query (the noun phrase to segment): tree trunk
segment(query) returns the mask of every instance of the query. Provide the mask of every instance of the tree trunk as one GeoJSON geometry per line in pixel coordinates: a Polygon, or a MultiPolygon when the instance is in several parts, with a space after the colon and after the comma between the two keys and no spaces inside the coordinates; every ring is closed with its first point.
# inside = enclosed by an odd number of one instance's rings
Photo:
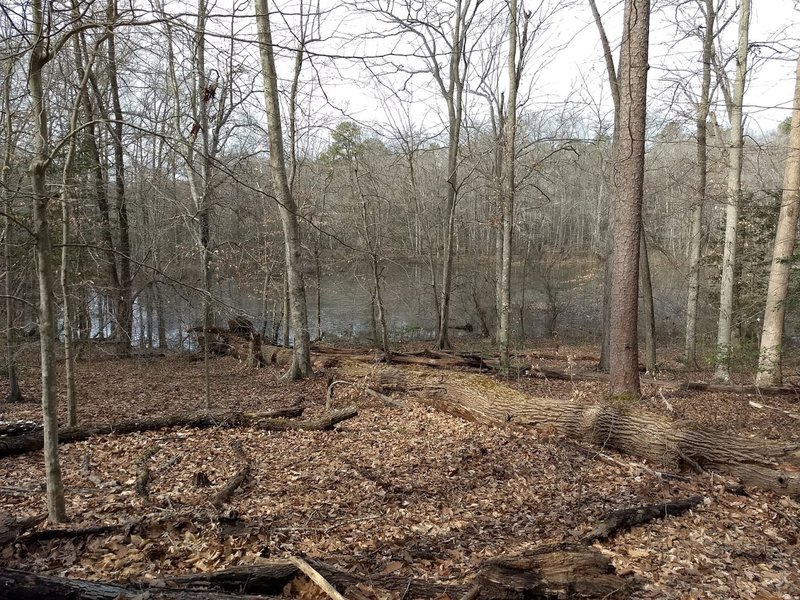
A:
{"type": "MultiPolygon", "coordinates": [[[[610,344],[611,336],[610,331],[611,323],[612,283],[612,271],[613,233],[611,225],[611,205],[609,204],[607,211],[609,219],[605,249],[605,255],[603,277],[603,291],[601,317],[601,345],[598,369],[603,372],[609,372],[611,355],[610,344]]],[[[619,123],[620,99],[620,92],[611,47],[598,9],[595,0],[588,0],[598,32],[603,50],[604,59],[606,64],[606,72],[609,82],[615,111],[614,130],[612,145],[612,154],[616,153],[617,131],[619,123]]],[[[600,176],[604,177],[602,171],[600,176]]]]}
{"type": "Polygon", "coordinates": [[[743,158],[743,110],[742,106],[747,72],[747,59],[749,39],[750,0],[742,0],[740,8],[739,39],[736,57],[737,72],[734,81],[732,97],[728,108],[731,124],[728,162],[725,236],[720,291],[720,306],[719,311],[715,378],[720,381],[730,381],[731,337],[733,317],[737,238],[738,228],[738,211],[741,192],[741,177],[743,158]]]}
{"type": "Polygon", "coordinates": [[[127,206],[123,137],[123,115],[120,99],[117,69],[115,31],[113,26],[118,19],[117,0],[111,0],[108,5],[108,75],[114,119],[111,138],[114,151],[115,183],[115,195],[119,237],[118,255],[116,259],[119,266],[118,277],[118,289],[114,290],[115,297],[116,336],[121,353],[127,352],[131,342],[133,304],[131,290],[131,249],[127,206]]]}
{"type": "Polygon", "coordinates": [[[644,154],[650,1],[646,0],[627,0],[625,5],[623,43],[621,52],[619,86],[620,100],[615,153],[615,192],[611,207],[612,253],[611,298],[609,339],[610,361],[610,394],[638,398],[640,394],[638,362],[638,272],[644,173],[644,154]]]}
{"type": "Polygon", "coordinates": [[[511,302],[512,237],[514,226],[515,178],[517,111],[517,96],[524,56],[520,57],[519,64],[517,59],[518,35],[517,0],[509,0],[509,45],[507,61],[508,85],[508,94],[504,135],[504,149],[503,156],[505,160],[502,183],[502,253],[500,295],[500,315],[498,333],[498,339],[501,367],[506,373],[510,368],[509,349],[511,302]]]}
{"type": "Polygon", "coordinates": [[[10,171],[14,147],[13,139],[12,116],[10,97],[13,85],[14,61],[7,58],[3,92],[3,108],[5,136],[6,140],[3,157],[3,162],[0,166],[0,191],[4,200],[5,208],[3,238],[3,249],[5,273],[4,290],[5,294],[6,352],[6,362],[9,390],[5,398],[6,402],[20,402],[24,400],[23,396],[19,387],[16,371],[15,351],[14,318],[12,298],[12,268],[11,259],[12,213],[11,196],[8,192],[9,180],[8,176],[10,171]]]}
{"type": "Polygon", "coordinates": [[[688,273],[689,277],[687,300],[685,342],[684,358],[686,366],[693,367],[697,364],[696,350],[698,301],[700,285],[700,261],[702,242],[702,214],[705,201],[707,184],[707,124],[710,102],[711,68],[716,14],[713,0],[705,0],[705,24],[703,36],[703,65],[701,89],[697,110],[696,130],[697,146],[697,182],[695,203],[692,209],[688,273]]]}
{"type": "Polygon", "coordinates": [[[795,94],[789,139],[789,148],[785,166],[782,200],[775,240],[767,294],[756,383],[760,385],[780,385],[782,380],[781,364],[785,310],[792,256],[793,256],[800,203],[800,59],[798,57],[795,94]]]}
{"type": "Polygon", "coordinates": [[[310,359],[310,340],[307,318],[305,288],[302,269],[302,249],[297,214],[297,207],[289,188],[284,155],[278,86],[274,60],[268,0],[256,0],[256,14],[260,46],[260,56],[264,79],[264,92],[267,115],[270,152],[270,164],[272,173],[274,193],[278,202],[285,240],[287,275],[289,292],[292,327],[294,332],[294,348],[292,365],[285,376],[289,379],[300,379],[308,377],[312,374],[310,359]]]}
{"type": "Polygon", "coordinates": [[[28,84],[36,127],[36,152],[29,167],[29,173],[33,195],[33,212],[39,292],[39,330],[41,361],[44,460],[46,476],[48,517],[52,522],[63,522],[67,519],[58,453],[58,435],[55,354],[55,323],[53,301],[52,250],[48,218],[48,196],[46,186],[46,175],[49,159],[47,153],[49,145],[48,116],[44,102],[43,69],[51,58],[46,50],[50,32],[45,32],[45,17],[42,7],[42,0],[32,0],[33,24],[33,46],[28,74],[28,84]]]}
{"type": "Polygon", "coordinates": [[[639,264],[643,303],[645,338],[645,363],[648,374],[655,375],[657,369],[656,350],[656,329],[652,282],[648,250],[643,223],[640,234],[640,264],[639,264]]]}

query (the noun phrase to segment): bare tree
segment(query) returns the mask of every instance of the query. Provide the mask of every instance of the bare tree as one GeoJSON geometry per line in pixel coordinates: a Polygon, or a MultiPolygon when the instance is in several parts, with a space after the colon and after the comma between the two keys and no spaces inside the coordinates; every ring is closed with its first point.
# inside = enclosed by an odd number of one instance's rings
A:
{"type": "Polygon", "coordinates": [[[713,0],[697,1],[704,13],[705,21],[702,29],[703,51],[702,61],[703,65],[700,95],[697,105],[696,134],[697,151],[697,181],[695,189],[696,197],[692,208],[689,259],[689,276],[687,302],[684,358],[687,365],[691,366],[696,364],[696,335],[698,302],[700,283],[700,262],[702,239],[702,213],[706,198],[707,184],[707,125],[710,106],[711,76],[716,11],[713,0]]]}
{"type": "Polygon", "coordinates": [[[796,84],[789,137],[789,149],[785,164],[782,200],[776,233],[769,279],[762,333],[757,377],[756,382],[760,385],[780,385],[782,378],[782,351],[785,311],[790,271],[790,264],[794,251],[798,218],[800,211],[800,58],[797,60],[796,84]]]}
{"type": "Polygon", "coordinates": [[[35,152],[28,170],[31,183],[39,292],[39,333],[41,358],[42,402],[44,433],[44,454],[46,475],[48,518],[53,522],[63,522],[67,519],[58,450],[58,438],[55,349],[55,324],[53,294],[52,251],[48,215],[50,196],[47,192],[46,178],[48,167],[51,161],[48,115],[44,95],[44,69],[52,59],[60,44],[53,46],[50,16],[45,14],[41,0],[32,0],[32,46],[28,72],[28,85],[36,128],[35,152]]]}
{"type": "Polygon", "coordinates": [[[528,40],[528,23],[531,13],[523,11],[522,23],[518,17],[518,0],[509,0],[507,74],[508,72],[508,93],[506,113],[504,124],[504,156],[503,183],[501,199],[502,209],[502,255],[500,277],[500,303],[498,337],[498,343],[502,368],[507,371],[510,367],[509,342],[511,303],[511,273],[512,237],[514,226],[514,203],[516,191],[515,171],[517,155],[516,149],[518,92],[526,56],[526,48],[528,40]]]}
{"type": "MultiPolygon", "coordinates": [[[[656,350],[655,316],[650,266],[644,223],[642,223],[639,241],[639,271],[643,295],[643,306],[645,322],[646,366],[649,372],[654,373],[657,367],[656,350]]],[[[620,118],[620,110],[621,94],[619,88],[619,75],[616,70],[610,44],[595,0],[588,0],[599,35],[606,65],[606,72],[611,90],[615,113],[612,146],[612,154],[616,154],[616,148],[620,118]]],[[[601,348],[599,367],[603,372],[610,369],[610,343],[611,289],[612,268],[611,253],[613,242],[612,232],[608,231],[607,254],[604,269],[604,281],[602,313],[601,348]]]]}
{"type": "Polygon", "coordinates": [[[3,248],[5,275],[4,279],[6,335],[6,364],[9,387],[5,400],[9,402],[20,402],[24,400],[18,381],[16,366],[15,352],[13,298],[11,249],[12,239],[12,195],[9,189],[11,168],[15,145],[11,101],[15,63],[12,57],[13,53],[9,52],[10,57],[6,58],[2,97],[2,108],[4,136],[4,148],[0,170],[0,192],[3,196],[4,206],[3,248]]]}
{"type": "Polygon", "coordinates": [[[730,380],[730,368],[736,260],[736,254],[743,157],[743,100],[746,80],[749,43],[750,0],[741,0],[736,58],[736,72],[733,83],[732,91],[722,65],[716,64],[718,76],[722,84],[731,126],[729,136],[725,235],[720,290],[720,301],[717,340],[717,351],[715,379],[722,382],[730,380]]]}
{"type": "Polygon", "coordinates": [[[644,171],[646,104],[650,1],[646,0],[626,0],[618,82],[619,92],[619,116],[615,148],[614,194],[611,206],[612,253],[611,300],[609,337],[610,365],[610,391],[612,395],[626,395],[636,398],[640,396],[638,361],[638,339],[636,326],[638,319],[638,276],[644,171]]]}
{"type": "Polygon", "coordinates": [[[264,81],[264,92],[267,116],[270,154],[270,164],[273,181],[273,189],[278,205],[284,233],[288,289],[291,306],[291,318],[294,336],[293,361],[285,376],[290,379],[299,379],[309,377],[312,372],[310,358],[310,336],[308,326],[305,289],[302,267],[302,249],[297,214],[297,206],[290,190],[284,155],[283,138],[280,109],[279,93],[275,65],[268,0],[256,0],[256,18],[258,30],[260,55],[264,81]]]}

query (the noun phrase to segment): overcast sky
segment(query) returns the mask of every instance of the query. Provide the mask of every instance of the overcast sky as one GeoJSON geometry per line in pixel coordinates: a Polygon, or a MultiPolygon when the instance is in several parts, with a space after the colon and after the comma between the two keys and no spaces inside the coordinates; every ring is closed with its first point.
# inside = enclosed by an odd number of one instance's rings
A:
{"type": "MultiPolygon", "coordinates": [[[[566,102],[578,105],[598,105],[607,118],[611,113],[611,103],[597,31],[587,2],[578,1],[574,7],[563,10],[554,19],[529,63],[528,77],[530,97],[526,110],[558,110],[566,102]]],[[[756,59],[745,98],[747,125],[751,133],[769,132],[790,115],[797,53],[800,49],[800,12],[795,8],[796,0],[754,0],[750,44],[772,41],[771,45],[760,50],[756,59]]],[[[651,100],[649,108],[650,119],[687,119],[693,112],[691,96],[675,92],[674,79],[684,80],[696,88],[697,78],[690,75],[699,69],[701,47],[698,39],[686,40],[676,26],[674,12],[664,7],[668,3],[655,0],[651,24],[651,35],[649,87],[651,100]]],[[[359,121],[384,120],[380,95],[361,64],[338,61],[327,79],[326,88],[341,118],[349,115],[359,121]]],[[[342,43],[349,34],[378,29],[378,25],[367,16],[343,16],[334,18],[337,37],[324,45],[331,51],[352,54],[376,52],[389,49],[389,43],[378,40],[359,44],[342,43]]],[[[434,122],[441,119],[441,106],[429,78],[421,74],[411,87],[416,104],[412,112],[416,120],[434,122]]],[[[597,0],[616,55],[622,22],[622,2],[618,0],[597,0]]],[[[724,46],[732,51],[736,44],[737,24],[736,19],[725,32],[724,46]]],[[[718,106],[717,110],[721,123],[726,121],[725,110],[718,106]]],[[[539,6],[539,0],[524,0],[527,8],[539,6]]],[[[685,31],[690,25],[684,20],[679,26],[685,31]]],[[[283,0],[281,8],[297,4],[283,0]]]]}

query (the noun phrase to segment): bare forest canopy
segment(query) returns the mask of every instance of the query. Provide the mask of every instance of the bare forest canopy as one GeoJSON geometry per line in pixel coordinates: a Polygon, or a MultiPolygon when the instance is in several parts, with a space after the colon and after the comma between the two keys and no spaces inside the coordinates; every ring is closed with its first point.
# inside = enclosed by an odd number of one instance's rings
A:
{"type": "MultiPolygon", "coordinates": [[[[598,597],[659,598],[681,568],[688,583],[709,564],[749,582],[747,597],[792,597],[797,588],[797,503],[800,492],[800,451],[796,440],[800,282],[795,244],[800,206],[800,13],[790,0],[503,0],[316,1],[12,0],[0,6],[0,201],[4,369],[9,421],[0,413],[0,457],[15,480],[0,489],[0,576],[0,598],[89,597],[300,597],[500,599],[598,597]],[[689,537],[711,558],[671,565],[679,534],[659,544],[657,569],[620,557],[630,529],[672,527],[677,516],[692,519],[700,533],[689,537]],[[754,520],[735,548],[710,551],[734,505],[754,520]],[[406,462],[384,473],[380,460],[406,462]],[[41,394],[41,413],[24,402],[41,394]],[[61,526],[77,515],[86,526],[61,526]]],[[[721,577],[702,589],[711,598],[731,586],[721,577]]]]}
{"type": "MultiPolygon", "coordinates": [[[[245,314],[273,340],[281,341],[285,254],[271,171],[254,5],[115,4],[96,2],[46,3],[45,48],[53,54],[42,74],[48,137],[47,193],[55,270],[61,265],[61,200],[69,206],[68,272],[77,338],[114,336],[117,321],[137,345],[186,346],[183,331],[203,320],[203,297],[211,297],[211,318],[221,324],[236,314],[245,314]]],[[[502,232],[503,158],[508,32],[505,3],[410,3],[429,19],[414,23],[402,7],[361,0],[340,5],[304,3],[271,7],[287,169],[299,224],[312,334],[379,338],[371,260],[377,258],[390,337],[395,340],[436,335],[448,240],[447,187],[455,186],[451,324],[489,336],[497,330],[497,245],[502,232]],[[463,81],[456,179],[448,183],[449,108],[458,83],[463,81]],[[468,12],[461,71],[449,72],[457,6],[468,12]]],[[[602,54],[588,3],[542,1],[528,5],[520,19],[520,83],[517,103],[510,326],[514,336],[599,340],[599,303],[612,183],[613,108],[604,85],[602,54]]],[[[696,193],[696,136],[692,117],[701,80],[700,2],[654,9],[643,224],[651,255],[658,333],[663,339],[683,335],[691,213],[696,193]]],[[[740,338],[752,345],[758,337],[788,138],[788,123],[791,85],[780,84],[787,96],[761,98],[759,90],[776,81],[776,68],[790,64],[791,29],[773,27],[767,14],[754,16],[750,102],[744,151],[742,211],[735,322],[740,338]]],[[[3,199],[10,222],[8,262],[14,328],[37,321],[29,167],[36,152],[35,106],[27,86],[34,20],[29,4],[11,2],[2,15],[3,87],[9,94],[0,141],[4,152],[3,199]]],[[[721,71],[714,76],[708,145],[708,185],[703,210],[699,337],[712,355],[723,244],[729,124],[721,82],[735,47],[736,4],[721,3],[717,52],[721,71]]],[[[616,53],[622,6],[610,1],[599,6],[616,53]]],[[[790,336],[798,331],[790,310],[790,336]]]]}

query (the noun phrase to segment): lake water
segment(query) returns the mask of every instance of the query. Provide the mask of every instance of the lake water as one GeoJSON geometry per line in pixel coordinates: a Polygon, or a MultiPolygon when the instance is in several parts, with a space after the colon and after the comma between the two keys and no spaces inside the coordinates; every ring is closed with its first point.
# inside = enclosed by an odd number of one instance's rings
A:
{"type": "MultiPolygon", "coordinates": [[[[514,296],[513,322],[519,339],[523,318],[526,338],[550,338],[555,311],[558,336],[564,340],[584,341],[598,339],[602,301],[602,267],[598,262],[550,259],[532,262],[525,269],[520,263],[513,268],[514,296]]],[[[430,284],[430,269],[423,263],[386,261],[384,265],[382,284],[387,323],[394,341],[433,339],[436,327],[436,310],[430,284]]],[[[321,285],[322,330],[326,338],[367,338],[372,336],[370,269],[367,263],[353,262],[329,270],[323,274],[321,285]]],[[[471,325],[472,332],[453,328],[452,337],[477,336],[481,333],[478,305],[484,310],[489,328],[494,328],[494,286],[485,276],[486,267],[462,261],[456,268],[452,297],[451,326],[471,325]]],[[[685,277],[676,269],[662,265],[655,269],[653,278],[659,338],[670,339],[682,335],[686,292],[685,277]]],[[[181,332],[202,321],[202,303],[198,294],[189,290],[163,290],[164,316],[169,346],[177,347],[182,339],[188,344],[181,332]]],[[[246,315],[261,329],[263,306],[258,283],[248,291],[225,281],[215,291],[215,319],[220,326],[235,315],[246,315]]],[[[316,335],[316,291],[313,275],[306,276],[310,331],[313,339],[316,335]]],[[[134,344],[142,335],[141,323],[147,323],[146,310],[137,303],[134,316],[134,344]]],[[[280,320],[280,291],[275,289],[270,298],[266,329],[272,332],[272,309],[275,304],[280,320]]],[[[701,320],[711,327],[714,313],[710,300],[701,304],[701,320]]]]}

